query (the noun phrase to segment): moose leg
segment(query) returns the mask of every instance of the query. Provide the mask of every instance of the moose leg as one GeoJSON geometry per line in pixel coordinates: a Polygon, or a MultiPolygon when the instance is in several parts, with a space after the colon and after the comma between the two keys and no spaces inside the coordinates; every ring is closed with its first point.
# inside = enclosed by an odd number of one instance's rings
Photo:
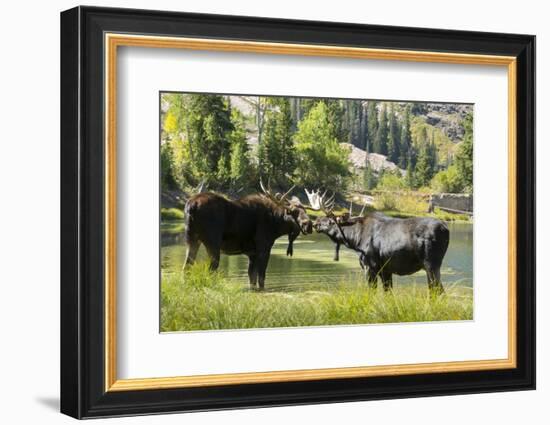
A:
{"type": "Polygon", "coordinates": [[[384,288],[385,291],[389,291],[393,288],[392,273],[385,271],[381,271],[381,273],[380,273],[384,288]]]}
{"type": "Polygon", "coordinates": [[[249,258],[248,274],[249,278],[249,284],[251,289],[255,288],[256,286],[258,276],[256,260],[256,256],[254,255],[250,255],[249,258]]]}
{"type": "Polygon", "coordinates": [[[218,247],[211,247],[206,249],[210,258],[210,264],[209,266],[211,271],[215,271],[218,269],[220,260],[220,248],[218,247]]]}
{"type": "Polygon", "coordinates": [[[377,287],[377,273],[371,268],[370,267],[366,267],[366,271],[365,273],[367,280],[369,288],[374,289],[378,288],[377,287]]]}
{"type": "Polygon", "coordinates": [[[440,267],[436,267],[430,264],[425,264],[425,268],[427,276],[428,285],[429,291],[437,295],[444,293],[444,289],[441,280],[440,271],[440,267]]]}
{"type": "Polygon", "coordinates": [[[377,287],[377,281],[378,275],[377,271],[370,267],[367,263],[367,259],[365,255],[361,254],[359,257],[359,261],[361,269],[363,270],[365,274],[365,278],[367,281],[369,288],[374,289],[378,288],[377,287]]]}
{"type": "Polygon", "coordinates": [[[340,243],[336,243],[335,247],[334,260],[335,261],[339,261],[339,257],[340,243]]]}
{"type": "Polygon", "coordinates": [[[264,289],[265,283],[266,270],[268,265],[270,254],[268,251],[267,253],[259,254],[257,260],[257,265],[258,279],[259,289],[262,290],[264,289]]]}
{"type": "Polygon", "coordinates": [[[187,248],[186,257],[183,268],[184,270],[186,269],[194,263],[200,246],[200,242],[198,241],[189,241],[188,244],[187,248]]]}
{"type": "Polygon", "coordinates": [[[295,234],[296,233],[290,233],[288,236],[288,245],[286,255],[292,257],[293,255],[293,243],[296,239],[298,237],[299,233],[295,234]]]}
{"type": "Polygon", "coordinates": [[[220,236],[222,235],[211,232],[203,237],[203,244],[204,244],[210,259],[210,264],[209,266],[211,271],[214,271],[218,269],[220,260],[221,246],[222,241],[220,236]]]}

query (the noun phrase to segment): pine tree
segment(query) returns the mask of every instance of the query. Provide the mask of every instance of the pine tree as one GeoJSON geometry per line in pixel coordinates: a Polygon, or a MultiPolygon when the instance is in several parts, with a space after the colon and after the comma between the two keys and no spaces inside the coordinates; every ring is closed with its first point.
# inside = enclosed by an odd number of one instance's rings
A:
{"type": "Polygon", "coordinates": [[[403,122],[401,131],[400,144],[400,153],[399,157],[398,164],[400,168],[404,169],[408,168],[412,154],[411,150],[412,148],[412,140],[410,124],[410,106],[407,106],[404,113],[403,122]]]}
{"type": "Polygon", "coordinates": [[[366,105],[363,104],[363,102],[360,102],[360,129],[358,145],[356,145],[360,148],[366,149],[368,133],[367,126],[368,125],[367,120],[367,110],[366,105]]]}
{"type": "Polygon", "coordinates": [[[465,131],[463,140],[459,147],[455,160],[459,175],[460,181],[462,185],[462,190],[469,192],[471,192],[473,187],[473,117],[471,113],[464,118],[463,124],[465,131]]]}
{"type": "Polygon", "coordinates": [[[386,156],[388,152],[387,148],[388,134],[388,121],[385,104],[384,106],[383,104],[380,113],[380,117],[378,122],[378,126],[373,151],[379,153],[386,156]]]}
{"type": "Polygon", "coordinates": [[[231,121],[229,108],[225,98],[217,95],[189,95],[187,123],[188,138],[191,150],[194,154],[193,165],[197,178],[213,181],[219,178],[227,178],[230,174],[230,144],[228,136],[234,127],[231,121]]]}
{"type": "Polygon", "coordinates": [[[162,189],[171,189],[176,187],[176,181],[174,177],[173,162],[173,153],[171,145],[169,141],[165,141],[165,142],[161,144],[160,151],[160,157],[161,179],[161,185],[162,189]]]}
{"type": "Polygon", "coordinates": [[[407,185],[410,189],[415,189],[416,187],[416,179],[413,164],[412,166],[412,161],[409,161],[408,164],[406,172],[405,181],[407,185]]]}
{"type": "Polygon", "coordinates": [[[246,135],[246,129],[243,116],[237,109],[233,109],[231,115],[234,128],[230,136],[231,147],[230,164],[230,178],[233,187],[237,189],[242,186],[247,185],[252,176],[252,165],[250,159],[249,148],[246,135]]]}
{"type": "Polygon", "coordinates": [[[439,168],[439,164],[437,152],[437,147],[435,143],[435,135],[433,129],[432,132],[431,139],[430,141],[428,153],[430,162],[433,172],[434,175],[438,172],[439,168]]]}
{"type": "Polygon", "coordinates": [[[282,161],[282,156],[281,147],[276,134],[277,120],[276,111],[270,110],[266,112],[263,138],[262,143],[259,147],[259,169],[260,173],[266,180],[275,182],[277,179],[280,165],[282,161]]]}
{"type": "Polygon", "coordinates": [[[373,171],[369,161],[368,160],[368,153],[365,162],[365,167],[363,173],[363,185],[365,190],[370,190],[377,186],[376,185],[377,182],[375,173],[373,171]]]}
{"type": "Polygon", "coordinates": [[[343,142],[347,139],[348,135],[347,131],[344,125],[344,109],[341,101],[337,99],[324,99],[323,102],[327,105],[328,115],[329,121],[331,125],[333,134],[334,136],[339,142],[343,142]]]}
{"type": "Polygon", "coordinates": [[[430,152],[431,151],[429,143],[425,143],[420,149],[416,165],[415,172],[415,176],[416,182],[418,186],[428,186],[434,174],[433,163],[430,152]]]}
{"type": "Polygon", "coordinates": [[[387,149],[388,151],[388,159],[396,164],[398,163],[400,155],[400,131],[399,127],[395,113],[393,102],[390,108],[389,117],[389,121],[388,125],[389,129],[387,149]]]}
{"type": "Polygon", "coordinates": [[[264,139],[259,151],[260,173],[274,184],[285,185],[289,182],[287,176],[293,173],[295,166],[295,153],[292,136],[293,134],[293,124],[290,101],[285,98],[271,98],[269,101],[269,107],[265,118],[264,139]]]}
{"type": "Polygon", "coordinates": [[[368,101],[367,110],[367,128],[366,135],[365,150],[369,152],[373,152],[378,126],[378,118],[377,105],[375,101],[368,101]]]}

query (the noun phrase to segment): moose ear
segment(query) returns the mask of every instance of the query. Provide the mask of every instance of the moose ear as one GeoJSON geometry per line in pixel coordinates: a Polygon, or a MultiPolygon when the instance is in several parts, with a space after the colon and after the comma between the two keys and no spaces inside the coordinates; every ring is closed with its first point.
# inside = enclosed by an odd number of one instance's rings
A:
{"type": "Polygon", "coordinates": [[[336,217],[336,219],[337,223],[341,224],[347,222],[349,220],[350,216],[350,214],[349,213],[345,213],[340,216],[336,217]]]}

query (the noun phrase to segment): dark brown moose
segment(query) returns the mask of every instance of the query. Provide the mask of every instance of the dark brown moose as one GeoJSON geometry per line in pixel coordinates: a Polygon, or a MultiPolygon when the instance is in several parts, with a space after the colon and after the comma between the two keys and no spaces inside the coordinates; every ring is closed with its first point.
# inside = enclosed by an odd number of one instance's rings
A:
{"type": "Polygon", "coordinates": [[[255,288],[257,283],[260,289],[264,289],[266,272],[272,247],[276,239],[284,235],[288,235],[289,243],[287,255],[293,256],[293,241],[301,234],[312,233],[312,222],[306,213],[306,209],[295,196],[288,200],[288,196],[294,187],[284,194],[272,194],[271,188],[266,189],[260,180],[261,193],[249,195],[236,200],[231,200],[211,192],[201,193],[190,198],[187,202],[185,208],[186,223],[185,238],[188,248],[184,268],[194,263],[200,245],[204,244],[210,260],[210,269],[215,270],[219,267],[220,253],[231,255],[245,254],[249,259],[248,273],[250,286],[255,288]]]}
{"type": "Polygon", "coordinates": [[[324,201],[325,196],[316,191],[310,192],[306,190],[311,206],[324,212],[326,216],[316,219],[314,227],[317,232],[326,234],[336,245],[335,260],[338,260],[338,250],[342,244],[358,253],[361,266],[365,271],[368,282],[371,287],[376,288],[379,276],[386,291],[393,287],[392,275],[410,275],[422,269],[426,271],[429,289],[435,293],[443,293],[443,286],[441,282],[440,269],[449,244],[449,230],[446,224],[439,219],[423,217],[402,219],[389,217],[380,213],[372,213],[362,216],[364,207],[359,216],[352,216],[351,205],[350,212],[337,216],[332,211],[334,204],[333,200],[324,201]]]}

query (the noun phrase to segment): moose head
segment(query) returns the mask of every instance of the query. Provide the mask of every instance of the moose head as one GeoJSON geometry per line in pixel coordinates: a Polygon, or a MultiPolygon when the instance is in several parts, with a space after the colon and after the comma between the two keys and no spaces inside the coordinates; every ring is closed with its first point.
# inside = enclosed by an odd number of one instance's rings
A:
{"type": "Polygon", "coordinates": [[[300,232],[304,234],[312,234],[312,222],[306,211],[306,205],[305,207],[295,195],[289,199],[289,195],[295,187],[294,184],[285,194],[277,193],[274,194],[268,184],[267,189],[260,178],[260,186],[262,191],[262,195],[278,205],[283,209],[285,218],[289,222],[294,223],[298,230],[298,231],[294,238],[297,237],[300,232]]]}
{"type": "Polygon", "coordinates": [[[363,206],[358,216],[353,216],[353,203],[351,200],[349,210],[339,215],[334,214],[333,210],[335,201],[335,194],[327,198],[326,199],[327,191],[325,191],[322,195],[319,189],[310,191],[304,189],[309,200],[312,209],[323,212],[324,216],[317,218],[314,223],[313,226],[318,233],[323,233],[327,234],[339,231],[342,226],[352,225],[363,215],[366,205],[363,206]]]}

